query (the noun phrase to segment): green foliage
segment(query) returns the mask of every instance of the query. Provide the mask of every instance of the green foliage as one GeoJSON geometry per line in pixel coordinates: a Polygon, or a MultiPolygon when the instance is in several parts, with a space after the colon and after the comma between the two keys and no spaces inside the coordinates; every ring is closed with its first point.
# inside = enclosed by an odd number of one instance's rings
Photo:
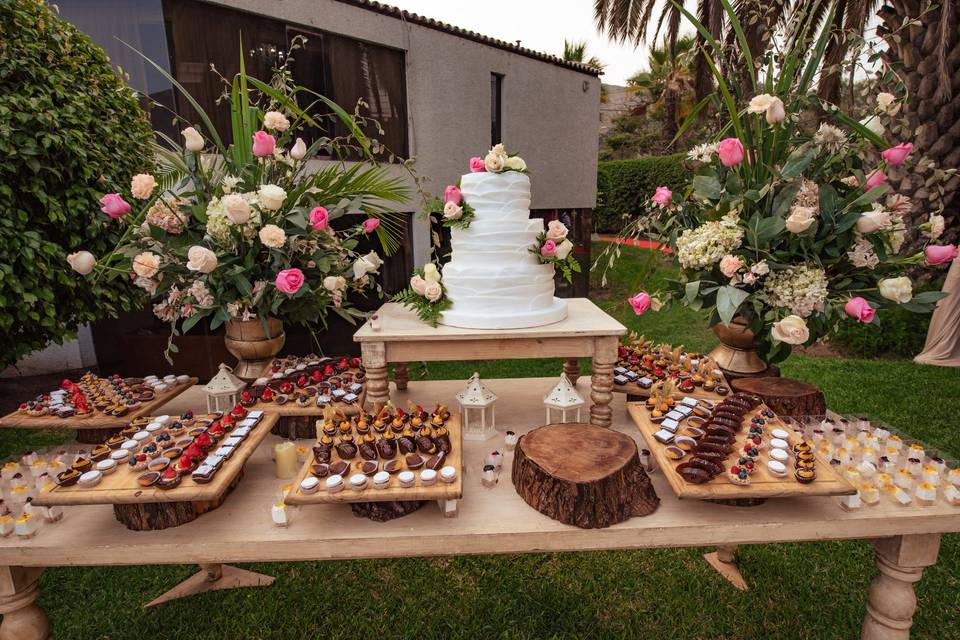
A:
{"type": "Polygon", "coordinates": [[[685,153],[662,156],[652,156],[631,160],[621,160],[600,162],[598,168],[598,204],[593,213],[593,226],[595,232],[606,233],[619,231],[623,226],[624,218],[632,218],[643,210],[645,204],[653,194],[658,186],[667,186],[677,193],[683,191],[690,179],[690,174],[683,164],[685,153]]]}
{"type": "Polygon", "coordinates": [[[459,206],[462,212],[459,218],[450,219],[444,216],[445,201],[439,197],[434,197],[428,201],[420,215],[425,218],[435,220],[439,220],[443,226],[450,228],[467,229],[473,221],[475,214],[475,209],[463,200],[459,206]]]}
{"type": "Polygon", "coordinates": [[[902,357],[911,358],[922,351],[931,317],[927,314],[913,312],[899,306],[877,315],[874,322],[867,325],[850,320],[842,321],[833,339],[845,351],[851,355],[859,357],[902,357]]]}
{"type": "Polygon", "coordinates": [[[406,288],[395,295],[392,299],[393,302],[399,303],[415,311],[420,319],[431,326],[436,327],[443,311],[447,310],[452,306],[452,302],[445,295],[435,302],[431,302],[426,298],[418,294],[410,288],[406,288]]]}
{"type": "Polygon", "coordinates": [[[122,229],[98,213],[98,198],[105,192],[123,191],[132,174],[149,165],[153,135],[151,126],[133,94],[115,74],[103,50],[36,0],[7,0],[0,3],[0,229],[0,367],[12,364],[20,357],[53,341],[59,343],[72,337],[77,325],[139,306],[140,295],[127,282],[92,287],[67,267],[66,254],[82,248],[101,256],[114,246],[122,229]]]}

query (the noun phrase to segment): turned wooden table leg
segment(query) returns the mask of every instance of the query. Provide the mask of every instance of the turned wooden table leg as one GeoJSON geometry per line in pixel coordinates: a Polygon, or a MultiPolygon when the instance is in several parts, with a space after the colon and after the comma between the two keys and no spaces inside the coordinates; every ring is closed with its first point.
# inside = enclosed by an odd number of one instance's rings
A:
{"type": "Polygon", "coordinates": [[[409,379],[408,363],[404,362],[398,362],[394,364],[394,381],[397,390],[406,390],[408,385],[409,379]]]}
{"type": "Polygon", "coordinates": [[[364,342],[361,346],[363,363],[366,369],[366,388],[367,400],[372,406],[374,411],[379,411],[389,399],[388,371],[384,343],[364,342]]]}
{"type": "Polygon", "coordinates": [[[38,568],[14,567],[0,567],[0,613],[3,617],[0,627],[0,640],[49,640],[50,636],[48,620],[44,612],[34,603],[39,596],[38,581],[44,569],[38,568]]]}
{"type": "Polygon", "coordinates": [[[867,608],[861,635],[861,640],[909,640],[913,615],[918,605],[912,584],[921,580],[923,568],[937,563],[941,534],[917,534],[878,539],[874,541],[876,563],[880,573],[874,580],[869,588],[867,608]]]}
{"type": "Polygon", "coordinates": [[[577,382],[581,374],[581,368],[579,358],[569,358],[564,361],[563,367],[563,371],[574,386],[577,382]]]}
{"type": "Polygon", "coordinates": [[[609,405],[613,398],[613,371],[617,357],[617,348],[618,342],[616,337],[603,337],[595,339],[592,363],[591,397],[592,403],[590,410],[590,424],[608,428],[612,423],[612,409],[609,405]]]}

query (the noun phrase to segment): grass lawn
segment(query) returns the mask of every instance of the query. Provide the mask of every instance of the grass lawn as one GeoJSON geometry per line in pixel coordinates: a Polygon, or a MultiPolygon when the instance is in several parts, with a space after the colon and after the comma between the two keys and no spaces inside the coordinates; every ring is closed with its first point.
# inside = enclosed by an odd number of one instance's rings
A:
{"type": "MultiPolygon", "coordinates": [[[[196,639],[256,638],[287,639],[366,637],[379,638],[494,638],[625,637],[651,639],[842,639],[859,637],[868,584],[875,574],[870,547],[864,541],[742,547],[739,565],[752,589],[743,594],[730,587],[701,560],[702,549],[665,550],[253,565],[249,567],[278,577],[272,589],[216,592],[146,612],[138,607],[196,570],[187,566],[47,570],[42,581],[40,604],[48,613],[57,639],[185,638],[196,639]]],[[[887,422],[936,447],[960,456],[960,438],[954,417],[960,414],[960,370],[918,366],[909,361],[879,361],[793,356],[782,367],[784,375],[805,379],[824,388],[830,407],[842,413],[862,413],[887,422]]],[[[644,252],[627,248],[608,289],[595,291],[594,299],[631,328],[652,338],[704,350],[715,342],[702,317],[684,307],[636,318],[623,301],[632,292],[644,252]]],[[[928,570],[916,589],[919,603],[912,638],[960,638],[960,535],[945,536],[938,565],[928,570]]],[[[476,369],[485,377],[557,374],[559,362],[550,359],[533,361],[455,362],[412,366],[411,375],[434,379],[465,378],[476,369]]],[[[5,431],[0,432],[0,450],[9,454],[57,442],[57,434],[5,431]]],[[[658,284],[649,282],[642,286],[653,291],[658,284]]]]}

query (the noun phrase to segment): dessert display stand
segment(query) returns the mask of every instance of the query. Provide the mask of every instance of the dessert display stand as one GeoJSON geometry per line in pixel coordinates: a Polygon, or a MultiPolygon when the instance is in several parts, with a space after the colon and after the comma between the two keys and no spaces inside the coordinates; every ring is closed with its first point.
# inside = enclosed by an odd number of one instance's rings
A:
{"type": "MultiPolygon", "coordinates": [[[[387,303],[378,310],[379,328],[374,328],[368,320],[354,335],[354,340],[361,343],[362,359],[367,371],[367,399],[376,408],[384,405],[389,398],[387,374],[389,363],[405,363],[413,361],[516,359],[554,357],[565,358],[564,370],[574,383],[580,374],[577,358],[590,356],[592,364],[590,423],[602,427],[610,427],[612,418],[613,376],[619,338],[626,333],[626,328],[586,298],[568,299],[568,313],[566,319],[545,326],[523,329],[489,330],[461,328],[443,325],[431,327],[418,319],[415,313],[396,303],[387,303]]],[[[406,367],[402,365],[397,372],[398,390],[408,385],[406,367]]]]}
{"type": "Polygon", "coordinates": [[[179,395],[197,384],[199,378],[193,377],[188,382],[176,385],[164,392],[156,395],[154,399],[143,403],[123,416],[112,416],[97,412],[85,417],[60,418],[55,416],[31,416],[15,411],[0,419],[0,428],[33,429],[77,429],[76,441],[86,444],[100,444],[129,424],[134,418],[158,414],[156,410],[174,399],[179,395]]]}
{"type": "Polygon", "coordinates": [[[548,425],[534,430],[521,437],[516,447],[512,469],[512,481],[517,492],[531,507],[553,519],[582,528],[604,528],[636,516],[645,516],[655,511],[660,501],[641,464],[635,441],[622,433],[586,424],[566,423],[548,425]]]}
{"type": "MultiPolygon", "coordinates": [[[[383,523],[353,517],[339,505],[326,504],[300,509],[288,528],[274,526],[269,510],[283,481],[276,479],[269,446],[260,446],[247,461],[243,480],[220,508],[185,526],[150,532],[130,531],[116,521],[109,504],[68,507],[61,523],[43,526],[32,539],[0,538],[0,638],[47,640],[50,633],[44,613],[37,605],[38,579],[44,567],[273,562],[432,556],[690,547],[788,543],[821,540],[871,540],[878,573],[865,598],[863,640],[907,640],[917,601],[912,591],[926,567],[936,564],[942,534],[960,532],[960,508],[939,501],[930,507],[904,509],[887,501],[850,512],[840,509],[835,498],[821,496],[781,498],[747,510],[675,497],[662,473],[654,472],[649,477],[662,502],[654,513],[605,528],[585,530],[553,520],[531,508],[516,492],[509,477],[515,451],[506,453],[499,482],[493,487],[482,486],[480,469],[492,443],[464,441],[463,497],[457,519],[446,519],[436,509],[424,508],[399,520],[383,523]]],[[[521,436],[543,423],[542,394],[556,378],[495,380],[512,391],[498,401],[499,430],[511,429],[521,436]]],[[[394,400],[402,406],[409,400],[452,397],[462,388],[462,380],[409,382],[409,392],[396,392],[394,400]]],[[[623,407],[623,395],[615,397],[612,429],[639,440],[639,434],[623,407]]],[[[174,414],[204,402],[199,386],[164,408],[163,413],[174,414]]],[[[930,608],[948,606],[950,594],[928,593],[925,600],[930,608]]],[[[794,579],[812,581],[815,572],[801,572],[794,579]]],[[[224,567],[221,580],[227,580],[228,570],[224,567]]]]}
{"type": "Polygon", "coordinates": [[[824,417],[826,413],[826,403],[824,394],[819,387],[796,379],[777,377],[751,377],[735,379],[731,383],[732,390],[750,393],[760,397],[774,412],[783,417],[813,416],[824,417]]]}

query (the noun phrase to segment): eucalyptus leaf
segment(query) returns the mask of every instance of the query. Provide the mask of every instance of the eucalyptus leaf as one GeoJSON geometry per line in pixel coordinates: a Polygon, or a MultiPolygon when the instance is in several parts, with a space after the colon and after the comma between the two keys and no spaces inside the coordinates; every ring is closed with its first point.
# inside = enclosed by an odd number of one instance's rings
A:
{"type": "Polygon", "coordinates": [[[749,292],[728,285],[719,288],[716,301],[717,311],[721,320],[725,325],[729,325],[743,301],[749,297],[749,292]]]}
{"type": "Polygon", "coordinates": [[[721,194],[721,186],[719,181],[715,176],[705,175],[699,175],[694,177],[693,182],[694,193],[695,197],[699,199],[714,200],[719,199],[721,194]]]}
{"type": "Polygon", "coordinates": [[[805,171],[816,155],[817,148],[812,145],[807,143],[796,148],[787,159],[781,170],[781,176],[786,179],[789,179],[800,175],[805,171]]]}

